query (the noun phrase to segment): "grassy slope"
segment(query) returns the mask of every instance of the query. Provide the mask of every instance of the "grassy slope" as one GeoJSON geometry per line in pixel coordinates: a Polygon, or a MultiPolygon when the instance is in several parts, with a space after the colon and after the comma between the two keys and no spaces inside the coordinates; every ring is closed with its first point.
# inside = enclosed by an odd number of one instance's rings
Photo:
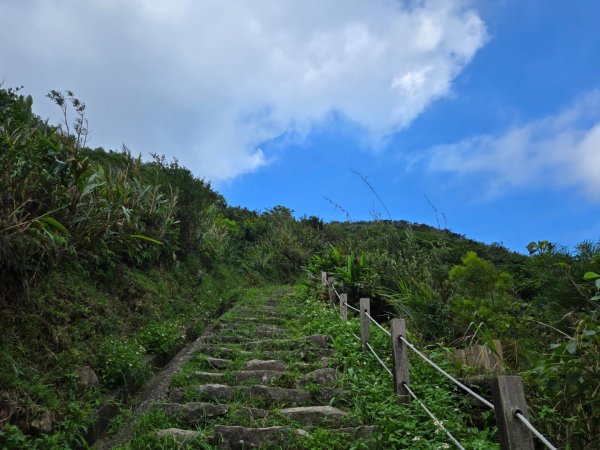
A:
{"type": "Polygon", "coordinates": [[[148,270],[131,269],[120,265],[107,279],[100,279],[75,267],[68,267],[53,273],[33,291],[20,298],[20,303],[0,311],[1,334],[0,355],[0,417],[20,427],[32,436],[24,435],[13,424],[0,428],[0,448],[62,448],[79,440],[89,424],[96,407],[111,395],[116,388],[134,387],[144,381],[154,369],[149,356],[164,360],[187,340],[197,336],[219,307],[237,294],[227,287],[236,285],[236,277],[230,273],[219,273],[201,278],[196,264],[188,263],[168,269],[153,268],[148,270]],[[78,385],[77,369],[86,366],[91,366],[100,378],[100,387],[82,390],[78,385]],[[52,432],[45,433],[31,429],[31,424],[48,417],[53,424],[52,432]]]}

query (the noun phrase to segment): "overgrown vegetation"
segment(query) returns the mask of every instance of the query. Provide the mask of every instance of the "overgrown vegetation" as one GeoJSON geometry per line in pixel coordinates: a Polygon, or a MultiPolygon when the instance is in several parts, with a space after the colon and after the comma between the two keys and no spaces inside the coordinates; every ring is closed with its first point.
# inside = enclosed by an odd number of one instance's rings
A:
{"type": "Polygon", "coordinates": [[[485,245],[448,231],[400,221],[325,223],[315,216],[296,219],[290,209],[280,205],[261,213],[227,205],[223,197],[181,165],[156,154],[146,162],[124,147],[120,151],[88,148],[85,106],[70,92],[51,91],[49,98],[63,111],[63,124],[53,125],[32,113],[33,99],[16,89],[0,89],[0,443],[9,448],[56,448],[82,442],[96,407],[116,389],[136,387],[187,340],[199,334],[212,313],[239,296],[238,286],[293,282],[308,271],[317,277],[322,269],[334,274],[353,304],[363,295],[372,298],[372,311],[382,322],[392,316],[407,317],[415,340],[442,348],[459,346],[466,341],[500,339],[504,346],[507,372],[521,374],[526,380],[528,397],[538,428],[564,448],[592,448],[600,435],[600,331],[597,275],[600,271],[600,243],[584,242],[572,252],[546,241],[530,243],[528,256],[506,250],[499,244],[485,245]],[[80,379],[81,369],[92,368],[100,381],[83,388],[80,379]]]}

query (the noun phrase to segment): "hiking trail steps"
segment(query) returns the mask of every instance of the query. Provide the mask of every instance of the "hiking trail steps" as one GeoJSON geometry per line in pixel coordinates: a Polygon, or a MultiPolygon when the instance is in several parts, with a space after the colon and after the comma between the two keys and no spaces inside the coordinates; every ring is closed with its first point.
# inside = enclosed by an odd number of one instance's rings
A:
{"type": "Polygon", "coordinates": [[[329,337],[325,335],[298,336],[292,325],[296,318],[284,311],[278,298],[285,292],[279,291],[265,299],[242,300],[223,316],[215,327],[203,336],[188,360],[173,377],[165,396],[153,404],[152,408],[177,417],[178,427],[153,430],[157,437],[176,446],[189,446],[194,449],[199,442],[221,449],[288,448],[308,448],[301,443],[315,430],[347,435],[350,442],[371,436],[375,431],[375,427],[360,423],[349,411],[350,391],[342,386],[329,337]]]}

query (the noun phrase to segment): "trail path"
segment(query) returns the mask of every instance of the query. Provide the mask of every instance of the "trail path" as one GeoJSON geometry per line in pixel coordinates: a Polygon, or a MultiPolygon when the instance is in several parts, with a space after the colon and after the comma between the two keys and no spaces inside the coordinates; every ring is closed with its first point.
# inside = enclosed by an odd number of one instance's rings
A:
{"type": "Polygon", "coordinates": [[[221,318],[215,326],[181,353],[146,389],[145,397],[134,412],[130,421],[112,438],[98,443],[95,448],[136,448],[135,439],[165,448],[205,448],[228,449],[269,448],[310,448],[307,443],[312,435],[333,433],[347,437],[349,443],[368,437],[375,431],[373,426],[360,424],[347,408],[351,404],[348,391],[341,385],[329,337],[324,335],[298,335],[297,319],[282,307],[280,297],[290,293],[280,289],[267,298],[258,295],[244,299],[221,318]],[[144,417],[143,425],[133,423],[144,417]],[[133,437],[134,443],[127,444],[133,437]]]}

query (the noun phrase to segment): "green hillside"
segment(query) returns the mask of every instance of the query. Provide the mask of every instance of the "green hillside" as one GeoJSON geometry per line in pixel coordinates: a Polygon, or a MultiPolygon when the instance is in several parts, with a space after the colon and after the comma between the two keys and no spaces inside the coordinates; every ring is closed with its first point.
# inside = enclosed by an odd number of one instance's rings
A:
{"type": "MultiPolygon", "coordinates": [[[[401,221],[326,223],[316,217],[297,218],[284,205],[260,212],[232,206],[205,181],[194,177],[189,170],[156,154],[146,162],[126,150],[88,149],[85,107],[71,92],[49,94],[65,114],[65,123],[53,125],[32,113],[33,100],[14,89],[0,89],[0,442],[3,448],[67,448],[85,444],[97,407],[109,399],[126,404],[128,397],[187,342],[201,334],[209,322],[238,300],[249,287],[304,283],[309,273],[319,278],[322,270],[334,274],[340,292],[347,292],[352,306],[362,297],[371,297],[373,314],[383,322],[392,317],[405,317],[417,342],[439,350],[498,339],[504,344],[505,373],[520,374],[526,382],[527,396],[537,428],[564,448],[592,448],[600,435],[600,330],[597,275],[600,271],[600,242],[582,242],[573,252],[543,240],[528,245],[528,255],[508,251],[499,244],[483,244],[449,231],[401,221]]],[[[320,296],[304,285],[306,296],[320,296]]]]}

